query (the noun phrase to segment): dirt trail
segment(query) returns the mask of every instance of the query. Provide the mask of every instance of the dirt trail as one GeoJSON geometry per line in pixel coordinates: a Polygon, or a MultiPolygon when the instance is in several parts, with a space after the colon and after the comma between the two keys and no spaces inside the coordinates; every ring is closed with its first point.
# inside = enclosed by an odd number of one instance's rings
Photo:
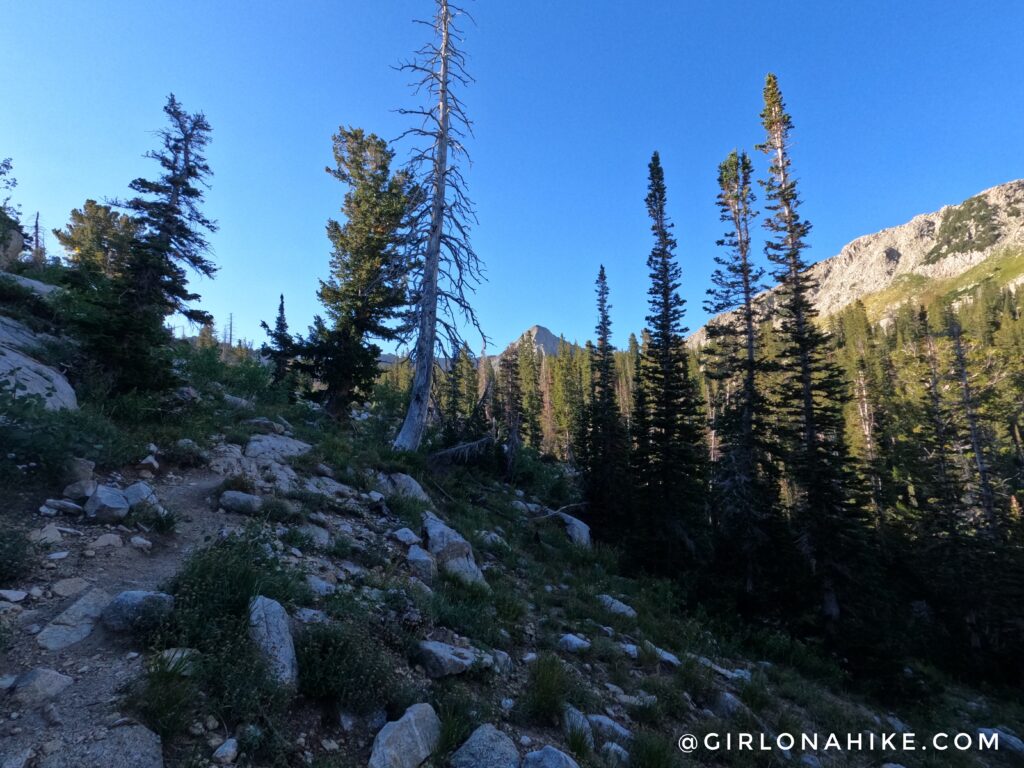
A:
{"type": "MultiPolygon", "coordinates": [[[[208,498],[223,477],[199,470],[165,477],[150,483],[164,507],[176,514],[177,526],[173,534],[144,533],[115,527],[84,524],[70,518],[38,518],[36,529],[50,523],[82,534],[63,532],[61,541],[37,549],[38,564],[33,573],[18,584],[0,584],[0,588],[20,590],[31,593],[14,608],[13,635],[7,649],[0,654],[0,677],[15,676],[36,668],[49,668],[73,678],[73,683],[52,700],[52,706],[17,702],[13,697],[0,694],[0,765],[87,768],[78,755],[93,751],[93,745],[109,740],[111,748],[124,754],[123,734],[115,733],[132,725],[117,708],[120,690],[141,672],[143,648],[123,637],[107,632],[99,621],[87,638],[55,652],[40,647],[37,633],[91,590],[100,589],[112,598],[124,590],[157,590],[178,571],[188,554],[216,536],[229,519],[210,508],[208,498]],[[95,541],[105,534],[119,534],[124,546],[96,548],[95,541]],[[141,534],[154,545],[148,554],[129,545],[131,536],[141,534]],[[65,559],[47,560],[49,553],[67,551],[65,559]]],[[[123,755],[130,766],[131,755],[123,755]]]]}

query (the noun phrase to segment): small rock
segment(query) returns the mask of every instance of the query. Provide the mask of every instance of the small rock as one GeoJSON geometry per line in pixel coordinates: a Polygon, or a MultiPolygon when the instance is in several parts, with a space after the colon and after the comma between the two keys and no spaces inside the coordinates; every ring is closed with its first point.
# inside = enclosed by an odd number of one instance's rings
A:
{"type": "Polygon", "coordinates": [[[238,491],[229,490],[222,493],[220,497],[219,503],[222,508],[228,512],[239,514],[250,515],[257,514],[262,509],[263,501],[261,497],[251,494],[238,491]]]}
{"type": "Polygon", "coordinates": [[[221,765],[228,765],[234,763],[238,756],[239,748],[238,741],[233,738],[229,738],[220,745],[213,754],[212,759],[217,763],[221,765]]]}
{"type": "Polygon", "coordinates": [[[43,505],[57,512],[65,515],[76,516],[84,513],[83,507],[73,502],[59,499],[47,499],[43,505]]]}
{"type": "Polygon", "coordinates": [[[433,678],[439,678],[463,673],[470,669],[477,660],[477,653],[470,649],[456,647],[445,643],[431,640],[420,641],[419,647],[419,659],[428,675],[433,678]]]}
{"type": "Polygon", "coordinates": [[[552,746],[548,745],[539,750],[527,754],[522,763],[522,768],[579,768],[578,764],[570,757],[561,751],[552,746]]]}
{"type": "Polygon", "coordinates": [[[368,768],[415,768],[424,762],[434,751],[440,739],[441,723],[433,708],[429,704],[420,703],[409,707],[399,720],[387,723],[377,734],[374,740],[368,768]]]}
{"type": "Polygon", "coordinates": [[[331,595],[336,592],[336,586],[322,578],[309,573],[306,577],[306,583],[317,597],[323,597],[331,595]]]}
{"type": "Polygon", "coordinates": [[[626,728],[610,718],[604,715],[596,714],[586,716],[595,733],[599,736],[602,741],[612,741],[620,743],[628,742],[632,737],[632,733],[626,728]]]}
{"type": "Polygon", "coordinates": [[[132,511],[149,506],[155,507],[159,506],[159,502],[152,488],[145,482],[139,481],[125,488],[123,494],[129,505],[132,511]]]}
{"type": "Polygon", "coordinates": [[[121,521],[130,512],[130,505],[124,495],[117,488],[101,484],[89,498],[84,507],[86,517],[94,521],[104,523],[115,523],[121,521]]]}
{"type": "Polygon", "coordinates": [[[0,590],[0,599],[13,603],[19,603],[25,599],[28,595],[28,593],[20,590],[0,590]]]}
{"type": "Polygon", "coordinates": [[[605,761],[610,768],[624,768],[629,765],[630,757],[629,752],[616,742],[609,741],[604,744],[600,751],[605,761]]]}
{"type": "Polygon", "coordinates": [[[519,768],[519,752],[510,738],[491,724],[485,724],[473,731],[469,738],[452,756],[449,763],[451,768],[519,768]]]}
{"type": "Polygon", "coordinates": [[[119,548],[123,546],[123,540],[118,534],[108,533],[100,536],[90,545],[95,549],[110,547],[119,548]]]}
{"type": "Polygon", "coordinates": [[[298,678],[298,667],[287,612],[278,602],[263,596],[257,596],[251,601],[249,618],[250,636],[259,652],[267,662],[268,670],[274,679],[284,686],[294,687],[298,678]]]}
{"type": "Polygon", "coordinates": [[[562,650],[573,653],[578,653],[586,651],[590,649],[591,643],[584,638],[578,635],[569,633],[562,636],[558,642],[557,647],[562,650]]]}
{"type": "Polygon", "coordinates": [[[427,584],[432,583],[437,574],[437,565],[433,556],[417,544],[413,544],[409,549],[406,559],[410,569],[415,576],[427,584]]]}
{"type": "Polygon", "coordinates": [[[58,527],[54,524],[49,524],[38,530],[30,532],[28,538],[32,541],[39,544],[53,544],[62,541],[62,535],[58,527]]]}
{"type": "Polygon", "coordinates": [[[637,612],[630,606],[611,596],[606,594],[598,595],[597,599],[605,609],[611,613],[629,618],[637,618],[637,612]]]}
{"type": "Polygon", "coordinates": [[[592,728],[589,720],[577,709],[566,703],[563,709],[563,731],[568,740],[575,734],[579,734],[584,740],[589,749],[593,749],[595,745],[592,728]]]}
{"type": "Polygon", "coordinates": [[[393,539],[407,546],[417,545],[423,542],[420,536],[419,536],[409,528],[406,527],[393,531],[390,535],[393,539]]]}
{"type": "Polygon", "coordinates": [[[71,483],[64,488],[62,492],[63,496],[74,501],[83,501],[94,495],[97,491],[98,485],[93,479],[78,481],[71,483]]]}

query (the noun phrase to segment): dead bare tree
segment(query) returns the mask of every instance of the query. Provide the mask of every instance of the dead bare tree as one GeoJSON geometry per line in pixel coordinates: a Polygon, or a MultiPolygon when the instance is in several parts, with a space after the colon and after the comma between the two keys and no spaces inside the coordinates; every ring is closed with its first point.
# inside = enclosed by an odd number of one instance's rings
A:
{"type": "Polygon", "coordinates": [[[416,73],[415,92],[429,94],[429,107],[399,110],[401,114],[416,116],[421,124],[406,131],[400,139],[411,135],[421,143],[409,160],[422,195],[413,215],[409,242],[410,262],[417,265],[413,274],[414,300],[412,323],[416,330],[412,391],[405,420],[393,444],[397,450],[416,450],[420,445],[429,415],[430,395],[437,353],[454,355],[461,345],[460,325],[471,325],[486,340],[468,297],[482,278],[482,264],[469,242],[470,226],[476,222],[475,210],[465,191],[465,181],[458,165],[469,160],[463,142],[471,132],[471,124],[452,86],[467,86],[473,81],[465,69],[465,56],[459,48],[463,38],[454,21],[466,12],[444,0],[436,0],[437,11],[432,22],[418,21],[432,28],[435,38],[399,69],[416,73]]]}

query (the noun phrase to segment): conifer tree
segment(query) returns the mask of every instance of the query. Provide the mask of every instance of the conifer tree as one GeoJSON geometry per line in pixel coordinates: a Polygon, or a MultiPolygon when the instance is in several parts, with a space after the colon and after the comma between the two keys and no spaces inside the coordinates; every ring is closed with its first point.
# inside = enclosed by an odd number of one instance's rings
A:
{"type": "Polygon", "coordinates": [[[522,429],[525,444],[536,449],[540,448],[542,435],[541,430],[542,398],[540,388],[540,369],[537,350],[532,338],[528,332],[517,342],[521,397],[522,401],[522,429]]]}
{"type": "Polygon", "coordinates": [[[667,190],[659,155],[655,151],[650,162],[648,193],[645,199],[654,241],[647,263],[651,282],[649,290],[648,339],[638,373],[639,383],[647,403],[646,427],[649,450],[638,454],[634,472],[645,492],[639,523],[652,541],[665,545],[660,556],[665,566],[677,558],[676,543],[683,542],[692,558],[705,536],[706,519],[704,503],[705,471],[705,450],[699,394],[690,374],[685,338],[688,329],[684,325],[685,303],[679,294],[681,271],[675,256],[676,243],[667,211],[667,190]]]}
{"type": "Polygon", "coordinates": [[[509,346],[502,355],[499,364],[499,385],[501,394],[502,418],[508,446],[509,461],[511,465],[522,443],[522,403],[521,380],[519,361],[519,343],[509,346]]]}
{"type": "Polygon", "coordinates": [[[56,229],[52,232],[66,252],[71,265],[78,270],[90,270],[112,279],[123,269],[139,230],[139,224],[130,216],[115,211],[109,206],[88,198],[81,209],[73,209],[65,229],[56,229]]]}
{"type": "Polygon", "coordinates": [[[279,306],[274,328],[270,328],[266,322],[261,322],[261,327],[266,333],[270,340],[270,344],[262,347],[262,354],[271,361],[273,368],[272,378],[275,383],[279,384],[288,381],[291,363],[296,353],[296,341],[289,332],[289,326],[286,318],[284,297],[282,293],[279,298],[279,306]]]}
{"type": "Polygon", "coordinates": [[[406,172],[391,173],[392,152],[384,140],[361,129],[341,127],[333,139],[335,166],[326,172],[349,186],[343,201],[344,224],[329,219],[326,232],[332,245],[330,277],[319,285],[318,297],[325,309],[327,321],[317,318],[300,350],[299,368],[322,386],[318,394],[333,417],[341,417],[355,397],[365,393],[376,378],[381,350],[374,340],[399,340],[404,330],[398,322],[407,301],[407,279],[411,267],[401,247],[408,221],[409,203],[416,193],[406,172]]]}
{"type": "Polygon", "coordinates": [[[628,442],[616,395],[616,374],[611,333],[609,294],[605,268],[601,265],[596,283],[598,320],[595,331],[595,341],[589,356],[590,370],[590,398],[584,423],[584,457],[586,472],[586,493],[591,517],[605,529],[601,532],[608,537],[616,537],[624,532],[626,525],[624,517],[628,500],[628,442]]]}
{"type": "Polygon", "coordinates": [[[779,365],[783,382],[777,405],[782,432],[782,455],[793,493],[792,505],[799,545],[819,589],[821,612],[833,624],[840,616],[840,594],[851,573],[848,561],[859,556],[853,545],[859,533],[847,496],[842,409],[846,391],[842,374],[832,358],[828,338],[816,322],[817,313],[812,300],[814,285],[803,256],[811,226],[799,213],[800,202],[790,156],[792,122],[774,74],[768,74],[764,90],[764,107],[761,117],[767,140],[758,148],[771,160],[767,179],[762,181],[769,215],[765,222],[769,237],[765,249],[779,284],[775,312],[781,347],[779,365]]]}
{"type": "Polygon", "coordinates": [[[771,493],[765,431],[761,418],[764,402],[758,381],[765,366],[759,330],[762,314],[754,299],[762,289],[764,270],[752,262],[751,222],[756,215],[752,183],[753,165],[745,152],[731,152],[718,168],[720,220],[729,228],[716,244],[727,249],[726,254],[714,257],[717,264],[704,310],[715,317],[707,326],[707,375],[716,395],[711,422],[715,443],[712,491],[718,512],[720,560],[731,561],[737,557],[742,563],[742,588],[748,595],[754,591],[758,552],[767,540],[765,519],[776,506],[771,493]]]}

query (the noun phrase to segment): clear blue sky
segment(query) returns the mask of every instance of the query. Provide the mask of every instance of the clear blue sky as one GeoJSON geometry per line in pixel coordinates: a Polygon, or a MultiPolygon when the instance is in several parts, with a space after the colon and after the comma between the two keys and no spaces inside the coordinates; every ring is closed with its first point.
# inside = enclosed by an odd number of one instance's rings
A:
{"type": "MultiPolygon", "coordinates": [[[[704,318],[700,309],[721,228],[714,205],[716,164],[734,147],[749,148],[759,140],[760,91],[766,71],[776,71],[796,125],[794,157],[812,233],[813,259],[831,256],[847,241],[1024,175],[1024,3],[928,2],[578,2],[468,0],[477,25],[467,27],[466,48],[477,84],[462,95],[475,124],[469,185],[480,214],[473,243],[487,263],[489,280],[475,301],[485,328],[500,346],[535,322],[582,341],[594,328],[593,280],[600,262],[608,268],[617,342],[643,326],[649,234],[643,202],[649,153],[658,148],[665,164],[692,328],[704,318]]],[[[259,319],[272,320],[280,291],[285,294],[293,330],[304,330],[316,309],[314,291],[329,262],[324,222],[338,211],[344,188],[322,170],[330,160],[330,136],[340,124],[352,124],[394,139],[407,124],[393,110],[417,103],[394,65],[424,41],[425,29],[409,22],[432,14],[430,0],[382,2],[132,1],[4,2],[4,37],[0,55],[0,158],[12,156],[19,185],[14,196],[27,220],[38,210],[46,227],[60,226],[85,199],[122,196],[130,179],[155,172],[143,157],[163,119],[161,107],[172,90],[190,110],[204,110],[215,130],[208,157],[215,173],[206,209],[222,227],[212,241],[221,273],[194,285],[220,323],[234,312],[236,334],[262,340],[259,319]]]]}

